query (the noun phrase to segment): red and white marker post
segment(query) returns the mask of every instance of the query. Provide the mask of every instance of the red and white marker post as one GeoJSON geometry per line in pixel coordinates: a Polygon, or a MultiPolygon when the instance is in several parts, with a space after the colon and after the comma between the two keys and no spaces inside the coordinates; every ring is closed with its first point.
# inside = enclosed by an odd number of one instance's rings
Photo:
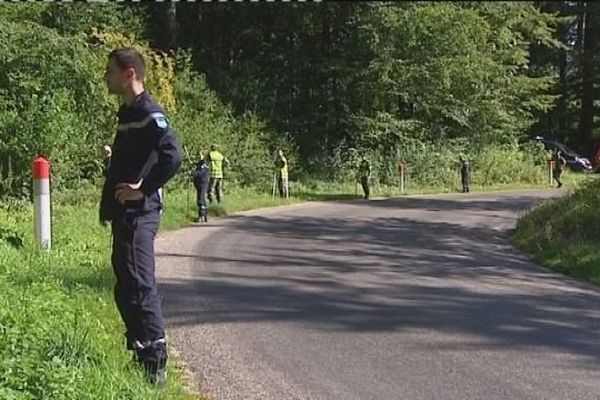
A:
{"type": "Polygon", "coordinates": [[[50,250],[51,245],[51,223],[50,188],[50,164],[48,160],[42,156],[38,156],[32,163],[34,206],[35,235],[42,248],[50,250]]]}

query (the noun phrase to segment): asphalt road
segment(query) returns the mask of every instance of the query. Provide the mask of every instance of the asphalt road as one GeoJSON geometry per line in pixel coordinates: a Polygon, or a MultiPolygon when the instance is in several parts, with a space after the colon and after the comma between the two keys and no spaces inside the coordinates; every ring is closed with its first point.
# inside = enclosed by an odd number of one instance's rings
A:
{"type": "Polygon", "coordinates": [[[158,237],[157,246],[159,278],[165,303],[169,339],[193,372],[201,391],[216,400],[366,399],[600,399],[600,290],[541,268],[511,246],[508,239],[520,213],[543,198],[560,193],[556,191],[525,191],[482,194],[405,197],[400,199],[319,203],[251,212],[205,225],[196,225],[158,237]]]}

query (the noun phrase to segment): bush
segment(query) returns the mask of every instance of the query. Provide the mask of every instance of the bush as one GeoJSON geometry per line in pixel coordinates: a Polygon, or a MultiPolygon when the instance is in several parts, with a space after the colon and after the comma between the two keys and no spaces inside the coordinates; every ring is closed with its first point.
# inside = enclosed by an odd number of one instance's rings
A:
{"type": "Polygon", "coordinates": [[[89,49],[83,36],[62,37],[52,30],[33,23],[16,24],[0,22],[0,96],[3,100],[0,104],[0,193],[18,196],[23,196],[28,193],[30,184],[30,163],[37,154],[45,154],[51,158],[54,170],[55,184],[59,187],[72,185],[82,179],[87,179],[94,171],[90,169],[90,161],[95,158],[94,145],[112,134],[114,118],[109,112],[116,104],[103,87],[102,75],[105,62],[89,49]]]}
{"type": "Polygon", "coordinates": [[[600,285],[600,254],[598,245],[600,241],[600,216],[597,211],[600,206],[600,182],[594,179],[584,184],[577,190],[565,197],[546,201],[519,220],[514,238],[515,243],[524,250],[533,255],[537,261],[550,268],[577,278],[591,281],[600,285]]]}
{"type": "Polygon", "coordinates": [[[100,150],[103,144],[112,142],[115,131],[115,116],[119,100],[109,94],[104,85],[103,75],[109,51],[117,47],[133,46],[143,54],[149,67],[146,79],[148,89],[165,108],[186,151],[188,168],[195,161],[198,150],[207,148],[212,143],[220,143],[223,151],[233,163],[228,178],[242,185],[261,184],[269,180],[272,168],[271,154],[274,149],[273,135],[254,114],[246,114],[236,120],[230,108],[222,104],[217,95],[207,87],[204,77],[193,72],[189,58],[183,53],[176,59],[150,49],[147,44],[115,31],[103,32],[91,28],[89,35],[81,34],[59,35],[57,31],[29,21],[17,23],[2,21],[0,25],[0,191],[3,197],[27,198],[31,190],[30,165],[37,154],[44,154],[50,158],[53,172],[53,187],[60,190],[77,187],[87,182],[93,182],[100,176],[102,169],[100,150]]]}
{"type": "Polygon", "coordinates": [[[222,152],[231,161],[231,167],[225,169],[226,179],[232,183],[243,186],[268,186],[272,178],[273,164],[272,155],[276,148],[283,148],[292,161],[295,159],[291,145],[283,139],[276,140],[274,133],[269,131],[264,123],[254,113],[248,112],[235,119],[231,109],[222,104],[215,92],[209,89],[203,76],[193,72],[189,55],[183,51],[178,58],[178,72],[175,83],[177,103],[177,111],[173,117],[173,124],[184,146],[187,168],[192,167],[200,150],[207,152],[211,144],[218,144],[222,152]]]}
{"type": "Polygon", "coordinates": [[[522,147],[515,146],[490,146],[485,148],[477,154],[474,160],[474,169],[473,182],[483,186],[487,185],[517,183],[538,184],[542,184],[546,178],[544,162],[545,162],[545,154],[536,145],[526,145],[522,147]]]}

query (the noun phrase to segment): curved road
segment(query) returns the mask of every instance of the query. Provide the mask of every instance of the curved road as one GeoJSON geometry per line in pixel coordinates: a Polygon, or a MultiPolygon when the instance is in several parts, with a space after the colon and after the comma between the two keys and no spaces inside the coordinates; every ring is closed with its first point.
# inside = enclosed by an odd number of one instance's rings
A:
{"type": "Polygon", "coordinates": [[[216,400],[357,399],[486,399],[600,399],[600,291],[593,287],[550,272],[535,265],[510,245],[508,238],[519,214],[540,199],[555,195],[559,191],[523,191],[482,194],[405,197],[399,199],[316,203],[245,213],[204,226],[198,224],[157,238],[158,267],[170,340],[193,371],[201,391],[216,400]]]}

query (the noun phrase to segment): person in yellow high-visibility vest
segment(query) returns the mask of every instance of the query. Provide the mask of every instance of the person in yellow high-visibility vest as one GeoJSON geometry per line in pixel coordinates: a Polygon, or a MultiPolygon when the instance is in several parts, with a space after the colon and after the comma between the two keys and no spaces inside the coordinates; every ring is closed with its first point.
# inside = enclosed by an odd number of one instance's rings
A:
{"type": "Polygon", "coordinates": [[[288,163],[281,149],[279,149],[276,156],[275,162],[277,181],[280,197],[284,198],[288,198],[288,163]]]}
{"type": "Polygon", "coordinates": [[[223,161],[229,166],[229,162],[218,149],[218,145],[213,143],[206,159],[209,166],[210,175],[208,197],[209,202],[212,202],[214,190],[216,198],[219,203],[222,201],[222,195],[223,165],[223,161]]]}

